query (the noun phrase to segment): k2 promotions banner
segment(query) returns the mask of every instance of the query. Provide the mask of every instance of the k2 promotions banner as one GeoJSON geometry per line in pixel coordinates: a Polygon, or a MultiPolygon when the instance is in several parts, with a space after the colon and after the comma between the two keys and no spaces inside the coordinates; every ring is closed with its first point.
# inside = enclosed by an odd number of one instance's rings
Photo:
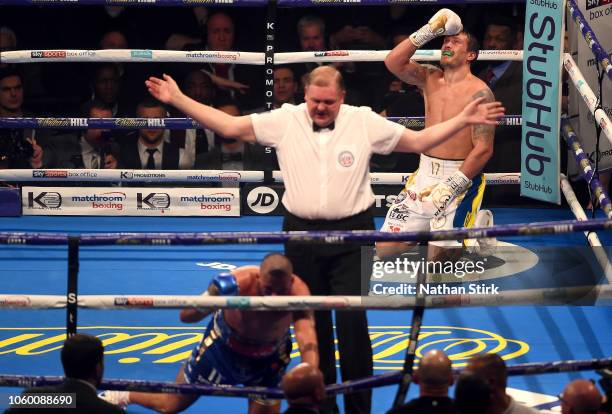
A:
{"type": "MultiPolygon", "coordinates": [[[[579,93],[570,80],[569,91],[569,112],[571,123],[581,142],[584,150],[594,167],[596,159],[596,136],[595,119],[579,93]]],[[[595,34],[603,49],[610,55],[612,51],[612,0],[574,0],[588,24],[595,34]]],[[[597,79],[601,69],[589,45],[568,10],[568,28],[571,54],[586,81],[597,97],[599,88],[597,79]]],[[[599,170],[603,171],[612,169],[612,145],[603,133],[600,140],[600,159],[599,170]]],[[[612,118],[612,81],[604,75],[602,86],[602,108],[608,116],[612,118]]],[[[568,162],[568,175],[573,178],[581,176],[579,166],[574,162],[568,162]]]]}
{"type": "Polygon", "coordinates": [[[523,96],[522,113],[523,117],[521,155],[521,195],[535,199],[560,204],[560,154],[559,143],[562,57],[563,49],[565,0],[528,0],[526,9],[523,64],[523,96]]]}
{"type": "Polygon", "coordinates": [[[23,215],[79,215],[104,216],[240,216],[240,197],[238,188],[143,188],[97,187],[74,188],[66,187],[23,187],[22,192],[22,203],[23,215]]]}

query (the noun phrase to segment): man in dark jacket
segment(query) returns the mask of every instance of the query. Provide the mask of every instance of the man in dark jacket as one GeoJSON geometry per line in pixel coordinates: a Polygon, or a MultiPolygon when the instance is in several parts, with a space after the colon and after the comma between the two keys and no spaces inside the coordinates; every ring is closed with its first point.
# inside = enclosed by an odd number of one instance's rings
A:
{"type": "MultiPolygon", "coordinates": [[[[77,334],[65,340],[61,353],[61,359],[66,378],[61,385],[30,388],[25,390],[22,396],[33,394],[72,394],[76,403],[76,408],[47,408],[42,411],[48,414],[53,414],[63,412],[69,412],[73,414],[119,414],[124,412],[122,409],[103,400],[97,396],[96,389],[102,380],[104,368],[103,361],[104,348],[101,341],[96,337],[84,334],[77,334]]],[[[40,408],[31,405],[31,408],[9,408],[5,414],[30,413],[40,412],[40,408]]]]}
{"type": "MultiPolygon", "coordinates": [[[[110,169],[118,168],[117,158],[118,146],[112,141],[110,131],[106,130],[90,128],[82,131],[73,131],[56,135],[49,140],[44,152],[43,168],[110,169]]],[[[84,105],[82,116],[90,118],[112,118],[112,109],[96,98],[84,105]]]]}
{"type": "Polygon", "coordinates": [[[426,353],[421,360],[414,376],[414,382],[419,385],[419,397],[388,411],[387,414],[456,414],[456,409],[454,403],[448,394],[449,387],[453,385],[454,379],[452,373],[451,362],[445,353],[440,350],[433,350],[426,353]]]}
{"type": "MultiPolygon", "coordinates": [[[[179,169],[179,163],[180,151],[177,145],[171,142],[166,142],[166,129],[154,129],[142,128],[138,130],[138,137],[127,137],[119,142],[121,146],[119,164],[122,168],[128,169],[165,170],[175,170],[179,169]]],[[[167,118],[167,111],[164,105],[159,102],[152,99],[146,99],[139,103],[136,110],[138,118],[167,118]]]]}
{"type": "MultiPolygon", "coordinates": [[[[488,84],[496,99],[502,102],[508,115],[521,115],[522,109],[522,95],[516,91],[521,89],[522,81],[522,61],[492,61],[483,67],[477,76],[488,84]]],[[[519,172],[521,167],[520,163],[521,147],[521,128],[514,126],[498,126],[495,132],[495,152],[485,168],[485,172],[519,172]]],[[[517,38],[517,22],[505,16],[492,16],[487,24],[483,41],[483,50],[514,50],[517,38]]],[[[485,204],[490,205],[495,204],[500,205],[517,204],[520,199],[518,186],[503,185],[505,186],[494,186],[489,194],[485,194],[485,204]]]]}

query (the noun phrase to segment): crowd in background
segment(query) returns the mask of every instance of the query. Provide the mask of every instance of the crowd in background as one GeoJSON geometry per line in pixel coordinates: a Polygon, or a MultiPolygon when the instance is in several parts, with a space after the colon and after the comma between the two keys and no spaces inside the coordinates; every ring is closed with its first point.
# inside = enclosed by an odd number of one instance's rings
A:
{"type": "MultiPolygon", "coordinates": [[[[172,75],[189,97],[235,115],[264,111],[264,67],[256,65],[189,63],[54,63],[0,64],[0,117],[38,116],[125,117],[182,117],[150,99],[144,85],[144,79],[164,73],[172,75]]],[[[260,52],[265,49],[265,8],[143,8],[88,6],[52,8],[3,7],[0,35],[0,50],[86,49],[144,49],[237,51],[260,52]]],[[[214,134],[209,130],[118,130],[108,131],[0,130],[0,168],[13,168],[255,169],[276,168],[275,159],[266,155],[262,147],[247,145],[214,134]]],[[[275,52],[333,50],[389,50],[410,35],[434,9],[428,6],[395,6],[324,8],[282,8],[278,10],[275,43],[275,52]]],[[[348,104],[369,106],[385,116],[424,116],[424,102],[419,90],[394,78],[381,62],[335,62],[346,80],[348,104]]],[[[460,5],[452,7],[461,17],[465,28],[480,39],[482,49],[523,49],[524,4],[497,4],[493,12],[487,5],[460,5]]],[[[471,72],[487,82],[498,100],[504,104],[507,115],[521,114],[521,62],[476,61],[471,72]]],[[[516,172],[520,170],[520,127],[502,126],[497,128],[494,154],[485,172],[516,172]]],[[[286,103],[300,103],[303,99],[303,76],[315,67],[316,62],[275,67],[274,75],[274,107],[286,103]]],[[[377,172],[411,172],[418,166],[418,157],[411,153],[372,157],[371,170],[377,172]]],[[[495,204],[514,204],[518,199],[518,188],[496,188],[495,204]]],[[[429,49],[439,48],[441,43],[431,42],[429,49]]]]}
{"type": "MultiPolygon", "coordinates": [[[[442,350],[430,350],[421,358],[412,380],[418,387],[418,396],[397,407],[390,409],[386,414],[534,414],[539,412],[514,399],[508,392],[508,374],[505,361],[497,354],[481,354],[471,357],[459,376],[454,377],[449,357],[442,350]],[[454,393],[450,390],[454,384],[454,393]]],[[[61,360],[65,376],[64,382],[55,386],[27,388],[22,395],[57,393],[73,393],[76,401],[70,410],[77,414],[86,413],[117,414],[125,411],[96,397],[96,388],[100,386],[104,373],[104,347],[99,338],[81,333],[68,338],[62,347],[61,360]]],[[[323,376],[315,366],[302,362],[290,370],[282,378],[281,387],[289,404],[283,414],[317,414],[325,396],[323,376]]],[[[561,414],[607,414],[612,412],[612,402],[609,397],[612,390],[612,377],[608,369],[607,375],[602,371],[603,378],[598,381],[602,388],[603,395],[595,381],[584,379],[575,379],[565,385],[558,395],[561,414]]],[[[5,412],[11,414],[37,412],[41,409],[11,408],[5,412]]],[[[59,413],[62,409],[50,410],[59,413]]]]}

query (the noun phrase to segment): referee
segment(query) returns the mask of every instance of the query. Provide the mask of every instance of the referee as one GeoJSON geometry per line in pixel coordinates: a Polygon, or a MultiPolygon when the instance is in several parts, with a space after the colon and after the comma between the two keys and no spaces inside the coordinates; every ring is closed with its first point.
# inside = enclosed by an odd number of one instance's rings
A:
{"type": "MultiPolygon", "coordinates": [[[[375,200],[369,177],[369,161],[372,154],[387,154],[393,151],[421,153],[443,142],[465,127],[482,123],[493,125],[504,112],[499,102],[482,104],[482,99],[473,101],[456,117],[421,131],[411,131],[376,114],[369,108],[344,105],[345,90],[342,75],[332,66],[321,66],[311,71],[306,82],[305,103],[298,105],[284,104],[281,108],[264,113],[235,117],[195,101],[183,94],[172,78],[166,75],[161,79],[152,77],[145,83],[150,93],[162,102],[170,104],[199,122],[202,126],[222,135],[275,148],[285,185],[285,191],[282,202],[287,212],[283,226],[283,230],[374,230],[371,208],[375,200]]],[[[353,245],[301,245],[286,243],[286,254],[293,262],[294,270],[308,285],[313,295],[360,295],[360,247],[353,245]]],[[[372,353],[365,311],[343,311],[336,314],[336,326],[343,381],[372,375],[372,353]]],[[[331,312],[315,312],[321,367],[326,383],[336,383],[335,350],[331,312]]],[[[371,390],[345,396],[345,409],[347,414],[370,413],[371,390]]],[[[338,409],[333,400],[321,408],[321,413],[331,413],[338,409]]]]}

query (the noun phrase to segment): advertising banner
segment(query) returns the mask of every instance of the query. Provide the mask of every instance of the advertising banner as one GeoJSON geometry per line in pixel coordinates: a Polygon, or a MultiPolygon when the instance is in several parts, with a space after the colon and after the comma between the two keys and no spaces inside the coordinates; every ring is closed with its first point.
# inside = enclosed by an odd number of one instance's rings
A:
{"type": "Polygon", "coordinates": [[[132,188],[110,187],[85,187],[81,188],[63,187],[23,187],[22,192],[22,206],[24,215],[69,215],[112,216],[222,216],[233,217],[240,216],[240,197],[238,188],[132,188]]]}
{"type": "MultiPolygon", "coordinates": [[[[261,185],[254,184],[243,187],[242,191],[242,206],[241,211],[243,215],[283,215],[285,210],[281,202],[284,191],[284,186],[279,184],[261,185]]],[[[372,185],[375,196],[375,202],[373,206],[373,215],[384,217],[403,187],[402,185],[372,185]]],[[[407,177],[407,174],[403,176],[407,177]]]]}
{"type": "Polygon", "coordinates": [[[523,99],[522,112],[523,116],[521,154],[521,180],[520,187],[521,195],[535,199],[560,204],[560,151],[559,147],[562,55],[563,51],[565,1],[561,0],[527,1],[523,63],[523,99]]]}

